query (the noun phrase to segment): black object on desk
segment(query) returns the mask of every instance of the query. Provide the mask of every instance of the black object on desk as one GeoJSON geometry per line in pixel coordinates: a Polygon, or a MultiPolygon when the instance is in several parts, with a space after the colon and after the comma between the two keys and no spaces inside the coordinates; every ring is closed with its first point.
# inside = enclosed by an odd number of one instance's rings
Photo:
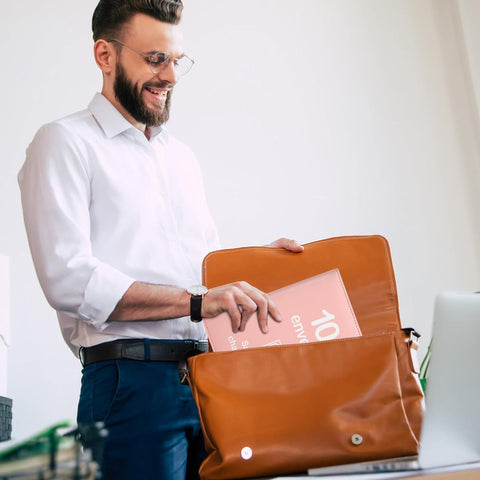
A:
{"type": "Polygon", "coordinates": [[[12,423],[12,399],[0,396],[0,442],[9,440],[11,439],[12,423]]]}

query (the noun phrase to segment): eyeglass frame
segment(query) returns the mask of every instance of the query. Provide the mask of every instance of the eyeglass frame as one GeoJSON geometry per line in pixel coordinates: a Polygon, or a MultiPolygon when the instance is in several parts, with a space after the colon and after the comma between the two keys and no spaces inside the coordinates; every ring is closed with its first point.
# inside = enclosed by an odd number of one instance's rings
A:
{"type": "Polygon", "coordinates": [[[188,69],[183,73],[179,73],[178,72],[179,76],[184,76],[190,71],[193,66],[195,62],[192,58],[185,54],[183,54],[178,58],[173,57],[169,54],[165,52],[156,51],[150,54],[148,54],[139,51],[129,46],[117,39],[108,39],[107,42],[112,43],[116,43],[130,50],[140,56],[143,57],[147,64],[148,64],[151,71],[154,75],[158,74],[169,65],[170,62],[174,61],[174,68],[177,72],[175,61],[185,58],[190,61],[190,65],[188,69]],[[163,55],[165,59],[158,67],[158,72],[152,63],[152,59],[157,55],[163,55]]]}

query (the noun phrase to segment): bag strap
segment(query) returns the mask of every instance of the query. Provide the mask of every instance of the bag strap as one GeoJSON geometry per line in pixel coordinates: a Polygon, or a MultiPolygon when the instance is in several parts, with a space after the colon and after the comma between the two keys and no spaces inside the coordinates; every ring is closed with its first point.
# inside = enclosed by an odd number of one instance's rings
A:
{"type": "Polygon", "coordinates": [[[410,328],[402,328],[402,330],[407,336],[407,343],[409,347],[411,361],[412,373],[419,374],[421,370],[421,366],[419,366],[418,357],[418,349],[419,345],[418,340],[421,336],[414,328],[410,328]]]}

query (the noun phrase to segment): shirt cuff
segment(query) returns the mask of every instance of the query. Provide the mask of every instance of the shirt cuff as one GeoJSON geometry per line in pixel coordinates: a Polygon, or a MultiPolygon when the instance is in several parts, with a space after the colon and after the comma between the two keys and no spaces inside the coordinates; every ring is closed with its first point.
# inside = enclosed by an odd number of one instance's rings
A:
{"type": "Polygon", "coordinates": [[[135,279],[120,272],[111,266],[104,264],[100,264],[94,271],[86,287],[84,294],[84,299],[79,309],[79,313],[83,321],[93,326],[100,331],[104,330],[108,325],[106,322],[109,316],[130,286],[134,283],[135,279]]]}

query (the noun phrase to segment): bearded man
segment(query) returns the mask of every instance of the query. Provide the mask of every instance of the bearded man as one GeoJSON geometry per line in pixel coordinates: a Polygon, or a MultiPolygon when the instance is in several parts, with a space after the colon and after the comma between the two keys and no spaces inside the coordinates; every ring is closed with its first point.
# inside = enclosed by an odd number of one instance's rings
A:
{"type": "MultiPolygon", "coordinates": [[[[82,383],[78,411],[78,424],[104,423],[109,433],[104,446],[103,478],[107,480],[159,479],[178,480],[198,478],[198,468],[205,455],[198,414],[189,387],[179,381],[178,366],[189,354],[207,351],[207,338],[202,321],[228,311],[234,331],[243,330],[249,317],[256,312],[260,329],[266,332],[268,316],[279,322],[279,312],[266,294],[243,282],[206,290],[201,284],[201,261],[208,252],[219,248],[217,233],[207,207],[199,166],[193,152],[166,131],[172,93],[178,79],[192,68],[194,61],[185,53],[179,24],[182,8],[181,0],[100,0],[93,15],[94,57],[103,77],[102,92],[96,94],[87,109],[41,127],[29,147],[19,178],[27,235],[38,278],[49,303],[56,310],[65,342],[82,362],[82,383]]],[[[271,245],[301,252],[302,247],[292,240],[280,239],[271,245]]]]}

